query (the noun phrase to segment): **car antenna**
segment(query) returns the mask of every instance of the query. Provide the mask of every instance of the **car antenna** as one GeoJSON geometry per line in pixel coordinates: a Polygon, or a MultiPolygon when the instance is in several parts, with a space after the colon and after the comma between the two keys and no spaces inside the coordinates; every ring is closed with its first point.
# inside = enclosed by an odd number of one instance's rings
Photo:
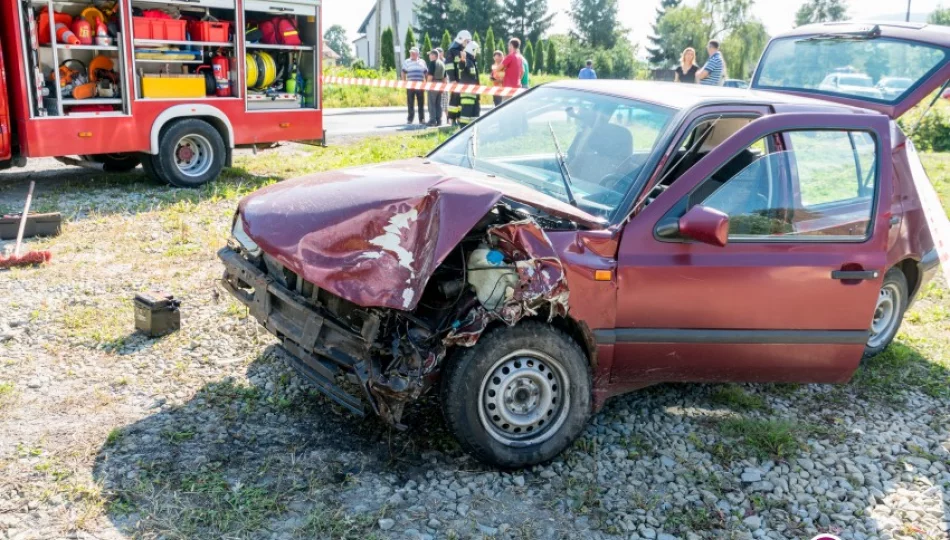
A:
{"type": "Polygon", "coordinates": [[[557,137],[551,122],[548,122],[549,128],[556,150],[556,157],[568,200],[571,205],[578,207],[572,188],[572,179],[564,156],[557,137]]]}
{"type": "Polygon", "coordinates": [[[918,118],[907,134],[908,137],[912,136],[916,131],[924,118],[932,109],[936,102],[943,94],[950,84],[950,80],[949,78],[937,92],[927,107],[918,118]]]}

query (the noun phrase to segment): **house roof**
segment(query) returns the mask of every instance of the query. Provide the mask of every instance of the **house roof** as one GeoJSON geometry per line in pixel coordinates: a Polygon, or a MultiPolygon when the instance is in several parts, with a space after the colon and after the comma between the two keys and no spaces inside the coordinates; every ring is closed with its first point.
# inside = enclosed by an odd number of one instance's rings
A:
{"type": "Polygon", "coordinates": [[[338,60],[342,57],[336,52],[328,47],[323,47],[323,57],[335,60],[338,60]]]}
{"type": "Polygon", "coordinates": [[[372,18],[376,11],[376,6],[373,6],[369,12],[360,26],[357,32],[361,34],[367,34],[367,27],[370,23],[370,19],[372,18]]]}

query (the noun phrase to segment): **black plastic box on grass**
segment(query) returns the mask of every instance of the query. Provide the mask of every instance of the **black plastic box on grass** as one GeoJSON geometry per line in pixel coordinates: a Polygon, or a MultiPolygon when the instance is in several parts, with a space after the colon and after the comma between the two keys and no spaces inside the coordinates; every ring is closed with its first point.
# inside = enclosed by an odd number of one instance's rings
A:
{"type": "Polygon", "coordinates": [[[134,301],[135,329],[151,337],[160,337],[180,329],[180,300],[175,299],[171,294],[156,291],[136,294],[134,301]]]}

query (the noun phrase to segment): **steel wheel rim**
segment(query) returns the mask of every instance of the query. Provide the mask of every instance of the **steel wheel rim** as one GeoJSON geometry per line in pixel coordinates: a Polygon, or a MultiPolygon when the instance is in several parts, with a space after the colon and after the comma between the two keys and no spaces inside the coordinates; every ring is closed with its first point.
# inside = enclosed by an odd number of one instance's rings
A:
{"type": "Polygon", "coordinates": [[[869,332],[868,346],[874,348],[884,344],[889,336],[893,332],[900,320],[901,292],[895,284],[887,283],[881,289],[877,301],[869,332]]]}
{"type": "Polygon", "coordinates": [[[479,417],[483,427],[496,440],[508,446],[521,447],[539,444],[551,438],[559,429],[566,419],[570,408],[570,391],[567,374],[560,362],[545,354],[534,350],[518,350],[501,358],[489,369],[480,386],[478,404],[479,417]]]}
{"type": "Polygon", "coordinates": [[[183,137],[177,142],[173,158],[177,167],[182,174],[191,177],[198,177],[208,172],[212,166],[213,158],[213,149],[209,140],[202,135],[194,134],[190,134],[183,137]]]}

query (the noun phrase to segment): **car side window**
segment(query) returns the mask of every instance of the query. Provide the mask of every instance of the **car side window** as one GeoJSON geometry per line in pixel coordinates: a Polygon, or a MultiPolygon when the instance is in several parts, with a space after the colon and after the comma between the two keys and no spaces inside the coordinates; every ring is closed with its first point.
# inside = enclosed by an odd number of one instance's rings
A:
{"type": "Polygon", "coordinates": [[[877,189],[877,147],[875,139],[868,133],[860,132],[815,130],[788,132],[786,138],[791,144],[788,150],[762,154],[762,141],[757,142],[736,155],[695,189],[689,196],[687,207],[699,204],[722,211],[730,217],[730,240],[749,241],[864,241],[871,230],[874,195],[877,189]]]}

